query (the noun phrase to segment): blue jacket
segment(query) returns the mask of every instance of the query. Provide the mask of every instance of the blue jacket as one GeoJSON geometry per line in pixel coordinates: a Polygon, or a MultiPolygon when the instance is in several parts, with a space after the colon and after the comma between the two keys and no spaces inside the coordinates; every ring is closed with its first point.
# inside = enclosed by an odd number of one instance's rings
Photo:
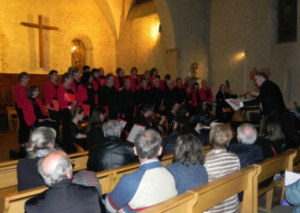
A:
{"type": "Polygon", "coordinates": [[[300,213],[300,180],[299,180],[294,183],[290,185],[287,186],[286,189],[285,193],[286,199],[289,203],[295,206],[293,209],[292,213],[300,213]]]}

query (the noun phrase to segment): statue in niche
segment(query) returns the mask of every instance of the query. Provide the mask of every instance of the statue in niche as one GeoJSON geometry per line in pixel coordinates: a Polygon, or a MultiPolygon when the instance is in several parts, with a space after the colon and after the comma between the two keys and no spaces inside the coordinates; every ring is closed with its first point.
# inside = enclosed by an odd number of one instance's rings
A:
{"type": "Polygon", "coordinates": [[[194,78],[198,78],[198,66],[197,62],[194,62],[193,65],[193,70],[192,77],[194,78]]]}
{"type": "Polygon", "coordinates": [[[85,46],[83,42],[79,40],[73,40],[71,43],[72,48],[71,53],[72,67],[77,67],[80,71],[85,64],[85,46]]]}

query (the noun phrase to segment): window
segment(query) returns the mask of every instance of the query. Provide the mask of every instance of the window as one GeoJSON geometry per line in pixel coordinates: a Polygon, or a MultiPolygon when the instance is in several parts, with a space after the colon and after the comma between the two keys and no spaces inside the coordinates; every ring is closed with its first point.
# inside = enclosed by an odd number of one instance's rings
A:
{"type": "Polygon", "coordinates": [[[279,0],[278,5],[278,43],[290,42],[294,42],[297,41],[297,0],[279,0]]]}

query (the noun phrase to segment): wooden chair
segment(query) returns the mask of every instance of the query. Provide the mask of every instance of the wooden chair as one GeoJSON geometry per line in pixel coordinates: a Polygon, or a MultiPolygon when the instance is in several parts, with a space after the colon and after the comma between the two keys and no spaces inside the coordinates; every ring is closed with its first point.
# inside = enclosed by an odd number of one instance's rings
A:
{"type": "Polygon", "coordinates": [[[256,213],[254,206],[254,202],[257,197],[257,195],[254,190],[255,186],[253,181],[256,180],[259,173],[257,166],[249,166],[240,170],[217,179],[213,181],[188,191],[189,192],[197,194],[197,204],[193,207],[193,212],[198,213],[202,212],[239,193],[240,192],[244,191],[243,203],[240,206],[240,213],[256,213]]]}
{"type": "MultiPolygon", "coordinates": [[[[254,205],[257,213],[258,203],[258,199],[261,195],[266,194],[266,208],[259,207],[260,210],[267,212],[271,212],[273,196],[274,189],[275,187],[280,186],[281,181],[279,180],[273,180],[273,182],[268,186],[261,189],[258,189],[258,184],[268,179],[269,178],[274,176],[274,175],[283,171],[293,171],[293,161],[296,155],[296,151],[294,150],[289,150],[281,154],[268,159],[259,164],[255,164],[255,166],[259,166],[260,174],[254,184],[255,184],[255,194],[257,194],[257,199],[256,197],[254,205]]],[[[281,197],[285,196],[284,195],[285,186],[283,184],[282,196],[281,197]]]]}
{"type": "Polygon", "coordinates": [[[13,132],[17,131],[19,127],[19,121],[16,110],[15,111],[15,107],[8,106],[6,107],[7,111],[7,115],[8,119],[9,130],[13,132]]]}
{"type": "Polygon", "coordinates": [[[197,202],[197,195],[196,193],[186,192],[166,201],[160,204],[153,206],[142,211],[140,212],[143,213],[162,213],[160,212],[169,213],[181,213],[179,212],[186,213],[192,213],[193,211],[193,207],[197,202]]]}
{"type": "Polygon", "coordinates": [[[84,152],[85,151],[82,147],[75,143],[73,143],[76,148],[77,153],[84,152]]]}

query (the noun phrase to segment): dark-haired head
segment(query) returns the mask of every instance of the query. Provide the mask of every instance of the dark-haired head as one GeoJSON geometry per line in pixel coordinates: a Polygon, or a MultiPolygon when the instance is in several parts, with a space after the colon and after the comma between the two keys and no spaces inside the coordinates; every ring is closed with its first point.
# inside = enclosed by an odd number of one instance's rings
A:
{"type": "Polygon", "coordinates": [[[38,86],[32,85],[31,85],[28,90],[27,92],[27,96],[28,98],[32,98],[33,96],[34,91],[38,90],[38,86]]]}
{"type": "Polygon", "coordinates": [[[152,68],[150,72],[150,74],[153,78],[154,77],[158,74],[157,68],[152,68]]]}
{"type": "Polygon", "coordinates": [[[26,76],[28,77],[29,76],[27,72],[21,72],[18,77],[18,79],[20,82],[22,78],[26,76]]]}
{"type": "Polygon", "coordinates": [[[54,74],[58,74],[58,71],[54,70],[52,70],[49,72],[49,76],[52,76],[54,74]]]}
{"type": "Polygon", "coordinates": [[[174,162],[178,161],[182,163],[183,165],[187,166],[191,166],[197,164],[204,165],[204,154],[201,143],[195,136],[191,134],[186,134],[188,135],[182,135],[177,138],[177,141],[175,146],[174,161],[174,162]]]}
{"type": "Polygon", "coordinates": [[[88,132],[95,126],[102,129],[102,126],[104,122],[106,114],[106,110],[104,108],[100,107],[96,107],[93,111],[89,124],[89,126],[87,128],[87,132],[88,132]]]}
{"type": "Polygon", "coordinates": [[[89,81],[93,80],[90,78],[92,78],[92,74],[89,72],[84,72],[81,78],[80,82],[86,89],[91,82],[89,81]]]}
{"type": "Polygon", "coordinates": [[[84,65],[82,69],[83,71],[84,72],[89,72],[90,71],[90,67],[86,65],[85,66],[84,65]]]}
{"type": "Polygon", "coordinates": [[[278,120],[274,117],[269,115],[269,116],[262,117],[264,118],[260,121],[260,127],[259,136],[263,137],[268,138],[272,141],[282,141],[286,138],[285,137],[282,131],[281,126],[278,120]]]}
{"type": "Polygon", "coordinates": [[[189,132],[189,120],[186,116],[182,115],[177,115],[179,116],[176,116],[174,121],[177,123],[177,126],[175,130],[179,135],[188,134],[189,132]]]}
{"type": "Polygon", "coordinates": [[[136,75],[138,73],[138,69],[136,67],[132,67],[130,72],[132,75],[134,71],[136,75]]]}
{"type": "Polygon", "coordinates": [[[206,111],[202,111],[201,113],[200,111],[199,118],[199,123],[203,126],[208,126],[206,127],[210,126],[210,125],[212,121],[212,117],[211,113],[210,113],[206,111]]]}
{"type": "Polygon", "coordinates": [[[62,81],[65,82],[67,78],[68,80],[71,76],[72,78],[71,73],[64,73],[62,76],[62,81]]]}
{"type": "Polygon", "coordinates": [[[168,80],[166,81],[171,80],[171,75],[167,74],[165,76],[165,80],[168,80]]]}

